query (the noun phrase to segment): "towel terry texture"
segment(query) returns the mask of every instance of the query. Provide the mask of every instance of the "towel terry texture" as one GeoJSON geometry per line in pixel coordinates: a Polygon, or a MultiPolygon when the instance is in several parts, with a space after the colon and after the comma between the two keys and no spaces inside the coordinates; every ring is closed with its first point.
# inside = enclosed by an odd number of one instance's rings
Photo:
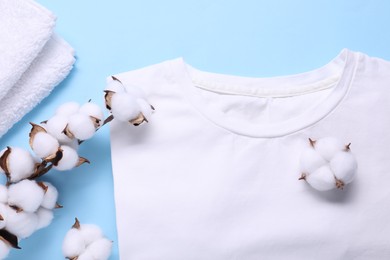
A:
{"type": "Polygon", "coordinates": [[[63,40],[54,34],[54,30],[56,19],[55,15],[50,11],[31,0],[0,0],[0,111],[2,111],[0,117],[0,137],[6,133],[11,127],[51,92],[53,88],[61,82],[69,73],[75,61],[73,49],[63,40]]]}

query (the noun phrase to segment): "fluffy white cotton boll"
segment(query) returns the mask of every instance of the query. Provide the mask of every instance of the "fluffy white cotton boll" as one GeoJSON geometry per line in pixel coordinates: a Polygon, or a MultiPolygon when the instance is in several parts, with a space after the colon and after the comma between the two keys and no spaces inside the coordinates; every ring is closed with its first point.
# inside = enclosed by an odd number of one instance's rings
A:
{"type": "Polygon", "coordinates": [[[17,212],[13,209],[9,207],[8,208],[8,213],[7,218],[6,229],[13,234],[22,239],[29,237],[37,228],[38,224],[38,217],[35,213],[22,211],[21,212],[17,212]]]}
{"type": "Polygon", "coordinates": [[[122,83],[116,80],[114,80],[110,77],[109,79],[108,77],[107,84],[105,90],[112,91],[116,93],[120,93],[125,92],[125,88],[122,83]]]}
{"type": "Polygon", "coordinates": [[[333,137],[327,137],[316,140],[315,145],[314,144],[315,149],[325,160],[330,161],[331,159],[336,153],[345,149],[346,145],[344,144],[339,140],[333,137]]]}
{"type": "Polygon", "coordinates": [[[35,135],[32,142],[32,148],[36,155],[41,158],[45,158],[56,153],[59,147],[59,143],[58,140],[51,135],[47,133],[43,132],[39,132],[35,134],[35,135]]]}
{"type": "Polygon", "coordinates": [[[88,251],[93,255],[94,259],[99,260],[107,260],[109,257],[111,253],[112,246],[112,242],[106,238],[102,238],[98,240],[97,240],[92,243],[87,247],[87,251],[88,251]]]}
{"type": "Polygon", "coordinates": [[[96,258],[94,258],[92,254],[87,250],[85,252],[80,255],[79,256],[77,259],[78,260],[99,260],[96,258]]]}
{"type": "Polygon", "coordinates": [[[45,128],[47,132],[57,139],[60,143],[65,142],[69,142],[73,139],[71,139],[63,133],[63,132],[66,127],[68,123],[68,118],[67,116],[59,115],[55,115],[47,121],[45,128]]]}
{"type": "Polygon", "coordinates": [[[70,116],[68,126],[69,131],[78,139],[81,140],[86,140],[90,138],[94,135],[96,130],[93,122],[91,118],[87,115],[79,113],[70,116]]]}
{"type": "Polygon", "coordinates": [[[80,231],[86,245],[88,245],[94,241],[99,239],[103,237],[103,234],[101,230],[98,226],[91,224],[81,224],[80,231]]]}
{"type": "Polygon", "coordinates": [[[150,105],[146,100],[140,98],[136,100],[139,106],[142,113],[146,119],[147,120],[149,121],[151,117],[153,111],[150,105]]]}
{"type": "Polygon", "coordinates": [[[8,169],[10,173],[10,178],[11,182],[16,182],[22,179],[27,178],[34,172],[35,165],[35,161],[32,155],[27,151],[23,149],[16,147],[11,147],[11,152],[8,157],[8,169]]]}
{"type": "Polygon", "coordinates": [[[126,92],[136,98],[138,98],[146,100],[146,95],[143,90],[135,86],[126,86],[126,92]]]}
{"type": "Polygon", "coordinates": [[[339,152],[334,156],[330,162],[330,167],[332,170],[336,178],[346,184],[350,183],[354,178],[356,174],[357,166],[357,162],[354,156],[351,152],[347,151],[343,151],[339,152]]]}
{"type": "Polygon", "coordinates": [[[0,184],[0,203],[7,203],[8,201],[8,188],[4,185],[0,184]]]}
{"type": "Polygon", "coordinates": [[[38,209],[42,202],[44,197],[44,192],[43,188],[38,185],[35,181],[25,179],[17,183],[10,185],[8,189],[8,204],[22,208],[26,212],[34,212],[38,209]]]}
{"type": "Polygon", "coordinates": [[[78,103],[74,102],[66,102],[58,107],[55,114],[63,116],[68,117],[78,112],[80,107],[80,106],[78,103]]]}
{"type": "Polygon", "coordinates": [[[84,240],[80,233],[81,232],[77,229],[73,228],[66,233],[63,243],[62,248],[63,254],[65,257],[72,258],[80,255],[85,251],[85,247],[84,240]]]}
{"type": "Polygon", "coordinates": [[[72,168],[76,167],[77,164],[79,160],[79,155],[78,157],[77,151],[70,147],[65,145],[62,145],[61,147],[63,155],[57,166],[54,166],[54,168],[60,171],[64,171],[72,169],[72,168]]]}
{"type": "Polygon", "coordinates": [[[103,114],[102,109],[97,104],[90,102],[88,102],[81,106],[79,112],[86,115],[91,116],[100,120],[103,120],[104,115],[103,114]]]}
{"type": "Polygon", "coordinates": [[[117,93],[112,96],[111,103],[111,111],[115,119],[122,121],[129,121],[137,117],[141,111],[140,107],[136,101],[136,98],[126,93],[117,93]]]}
{"type": "Polygon", "coordinates": [[[321,155],[317,152],[311,147],[307,147],[303,152],[300,159],[301,171],[303,173],[310,173],[327,163],[321,156],[321,155]]]}
{"type": "Polygon", "coordinates": [[[42,208],[42,207],[37,210],[36,214],[38,218],[38,223],[36,229],[41,229],[46,227],[49,226],[52,221],[54,217],[53,211],[48,209],[42,208]]]}
{"type": "Polygon", "coordinates": [[[0,239],[0,259],[6,259],[8,255],[11,248],[10,247],[7,243],[0,239]]]}
{"type": "Polygon", "coordinates": [[[329,167],[328,165],[324,165],[312,173],[307,175],[305,179],[311,186],[317,190],[324,191],[333,189],[336,187],[336,183],[335,178],[332,171],[329,167]]]}
{"type": "Polygon", "coordinates": [[[41,205],[41,207],[48,209],[53,209],[56,205],[58,197],[58,192],[56,188],[50,183],[46,182],[42,183],[48,188],[44,194],[43,199],[41,205]]]}
{"type": "Polygon", "coordinates": [[[8,215],[8,207],[9,209],[8,205],[1,203],[0,204],[0,214],[2,218],[2,220],[0,220],[0,229],[2,229],[6,226],[8,215]]]}

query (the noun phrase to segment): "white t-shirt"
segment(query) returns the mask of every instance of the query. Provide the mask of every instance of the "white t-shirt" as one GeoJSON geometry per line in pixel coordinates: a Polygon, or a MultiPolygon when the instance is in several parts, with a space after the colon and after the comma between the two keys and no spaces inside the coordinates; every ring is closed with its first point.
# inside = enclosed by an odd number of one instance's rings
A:
{"type": "Polygon", "coordinates": [[[142,87],[156,110],[150,122],[137,127],[114,120],[111,126],[111,143],[120,257],[125,260],[156,259],[166,260],[219,259],[251,260],[268,259],[390,259],[390,62],[345,49],[333,60],[322,68],[302,74],[271,78],[251,78],[217,74],[197,70],[180,59],[171,60],[141,69],[116,75],[125,85],[142,87]],[[342,190],[316,191],[303,181],[297,180],[301,175],[299,163],[300,155],[309,138],[317,139],[330,136],[351,144],[351,149],[358,162],[357,178],[342,190]]]}

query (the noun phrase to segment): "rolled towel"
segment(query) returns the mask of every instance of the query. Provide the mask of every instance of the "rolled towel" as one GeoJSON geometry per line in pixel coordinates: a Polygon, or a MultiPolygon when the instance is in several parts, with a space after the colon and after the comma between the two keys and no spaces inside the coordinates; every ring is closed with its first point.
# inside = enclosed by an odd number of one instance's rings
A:
{"type": "Polygon", "coordinates": [[[55,24],[56,17],[48,10],[36,3],[30,0],[0,0],[0,100],[4,97],[9,90],[20,78],[40,52],[52,35],[55,24]]]}
{"type": "Polygon", "coordinates": [[[0,138],[10,128],[41,101],[45,97],[50,94],[54,87],[60,83],[69,73],[72,68],[75,61],[74,52],[71,46],[58,36],[54,34],[44,47],[42,51],[19,80],[9,91],[0,103],[1,118],[0,123],[0,138]]]}

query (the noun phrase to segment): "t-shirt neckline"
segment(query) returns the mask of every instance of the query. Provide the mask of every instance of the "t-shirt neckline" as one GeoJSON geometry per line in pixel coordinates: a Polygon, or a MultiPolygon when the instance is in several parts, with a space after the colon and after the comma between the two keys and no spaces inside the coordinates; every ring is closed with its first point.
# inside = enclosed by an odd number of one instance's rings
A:
{"type": "Polygon", "coordinates": [[[334,110],[341,102],[347,93],[352,83],[356,71],[358,60],[358,54],[347,49],[343,49],[337,56],[326,65],[314,70],[298,74],[284,76],[264,78],[255,78],[205,72],[194,68],[186,62],[182,57],[171,61],[171,66],[173,77],[176,82],[183,91],[183,94],[197,111],[198,111],[206,118],[218,126],[236,134],[259,138],[271,138],[284,136],[299,131],[315,124],[324,118],[334,110]],[[316,105],[297,116],[281,122],[262,124],[256,124],[247,120],[233,121],[221,111],[205,105],[196,88],[200,88],[211,89],[215,92],[230,94],[237,94],[266,97],[271,96],[277,97],[284,96],[292,96],[302,93],[308,93],[324,89],[320,87],[334,83],[329,95],[316,105]],[[255,86],[258,82],[276,81],[281,84],[281,88],[273,89],[269,89],[255,86]],[[297,87],[289,87],[290,82],[300,83],[300,81],[305,83],[297,87]],[[239,86],[242,82],[246,83],[244,88],[239,86]]]}

